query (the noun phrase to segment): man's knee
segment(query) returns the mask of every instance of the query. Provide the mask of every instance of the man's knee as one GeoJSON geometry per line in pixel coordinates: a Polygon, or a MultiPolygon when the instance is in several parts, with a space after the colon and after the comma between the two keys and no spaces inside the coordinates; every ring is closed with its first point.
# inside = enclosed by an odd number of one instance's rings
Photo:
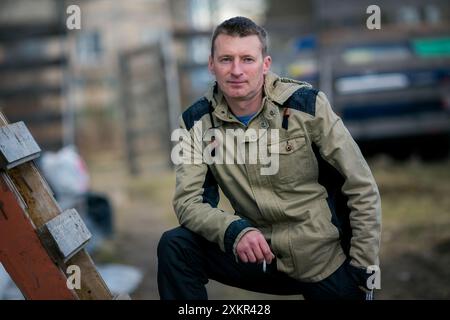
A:
{"type": "Polygon", "coordinates": [[[159,259],[163,259],[165,257],[176,255],[181,251],[179,250],[188,247],[195,241],[195,234],[191,231],[183,227],[178,227],[167,231],[163,233],[160,239],[157,250],[157,254],[159,259]]]}

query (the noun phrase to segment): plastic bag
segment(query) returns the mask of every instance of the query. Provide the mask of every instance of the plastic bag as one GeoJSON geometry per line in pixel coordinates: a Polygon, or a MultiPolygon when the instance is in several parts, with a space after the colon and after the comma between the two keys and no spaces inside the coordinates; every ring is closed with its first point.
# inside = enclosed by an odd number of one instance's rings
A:
{"type": "Polygon", "coordinates": [[[90,181],[86,164],[78,153],[75,146],[69,145],[56,152],[45,152],[41,158],[40,166],[43,173],[57,197],[76,197],[88,191],[90,181]]]}

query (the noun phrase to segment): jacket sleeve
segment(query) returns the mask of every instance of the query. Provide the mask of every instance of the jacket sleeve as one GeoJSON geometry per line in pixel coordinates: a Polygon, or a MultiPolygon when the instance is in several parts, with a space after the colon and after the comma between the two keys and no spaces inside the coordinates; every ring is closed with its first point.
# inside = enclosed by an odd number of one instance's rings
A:
{"type": "Polygon", "coordinates": [[[181,162],[175,165],[176,179],[176,188],[173,200],[174,209],[180,224],[210,241],[218,244],[222,251],[235,253],[235,249],[238,242],[244,233],[252,229],[254,229],[248,221],[232,213],[221,210],[217,208],[219,200],[219,190],[218,185],[212,173],[207,164],[202,161],[202,135],[201,131],[197,130],[195,125],[187,131],[185,122],[180,117],[180,126],[190,141],[182,141],[183,156],[181,162]]]}
{"type": "Polygon", "coordinates": [[[341,190],[348,198],[347,206],[350,210],[350,224],[352,231],[349,254],[351,259],[350,264],[360,268],[366,268],[370,265],[379,265],[379,254],[381,227],[381,201],[377,185],[369,167],[360,150],[341,120],[332,110],[328,100],[323,92],[319,92],[316,97],[315,110],[315,115],[311,122],[310,130],[312,134],[311,138],[318,147],[321,156],[343,176],[344,182],[341,190]]]}

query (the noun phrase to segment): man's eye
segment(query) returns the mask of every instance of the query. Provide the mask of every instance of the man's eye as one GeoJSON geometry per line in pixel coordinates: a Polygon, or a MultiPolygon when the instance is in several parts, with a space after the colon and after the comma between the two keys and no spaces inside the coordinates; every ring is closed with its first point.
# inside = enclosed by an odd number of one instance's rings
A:
{"type": "Polygon", "coordinates": [[[230,62],[231,60],[231,58],[227,57],[225,57],[219,60],[222,62],[230,62]]]}
{"type": "Polygon", "coordinates": [[[250,63],[254,61],[254,59],[252,58],[246,57],[248,58],[244,58],[243,61],[246,63],[250,63]]]}

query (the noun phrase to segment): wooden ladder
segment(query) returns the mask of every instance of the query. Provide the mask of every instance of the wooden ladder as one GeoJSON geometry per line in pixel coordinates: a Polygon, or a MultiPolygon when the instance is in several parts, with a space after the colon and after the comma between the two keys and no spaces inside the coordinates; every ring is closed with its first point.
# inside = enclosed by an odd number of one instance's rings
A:
{"type": "Polygon", "coordinates": [[[40,156],[41,150],[23,122],[9,124],[4,115],[0,113],[0,261],[26,299],[87,300],[98,300],[127,299],[127,296],[113,296],[98,272],[91,258],[84,248],[91,235],[74,208],[63,212],[54,198],[51,190],[32,160],[40,156]],[[68,270],[79,270],[80,286],[70,284],[71,275],[67,274],[68,270]]]}

